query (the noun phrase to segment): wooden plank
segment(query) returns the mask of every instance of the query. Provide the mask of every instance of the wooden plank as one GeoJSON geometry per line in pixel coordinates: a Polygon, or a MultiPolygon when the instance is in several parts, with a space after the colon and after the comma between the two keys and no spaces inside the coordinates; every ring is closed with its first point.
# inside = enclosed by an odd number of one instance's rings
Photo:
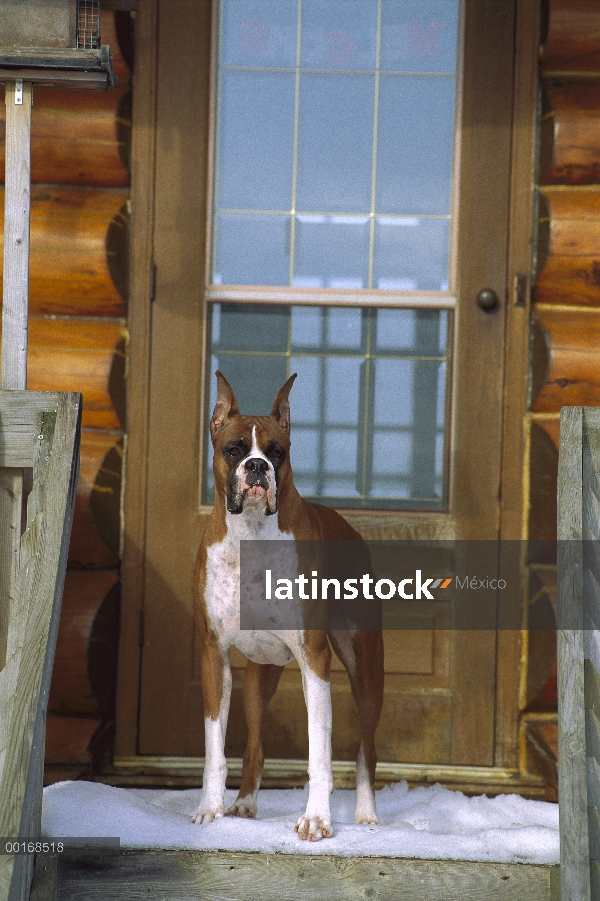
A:
{"type": "Polygon", "coordinates": [[[12,392],[0,392],[0,467],[32,467],[34,459],[34,440],[39,414],[47,412],[56,413],[59,401],[59,393],[53,392],[10,391],[12,392]]]}
{"type": "Polygon", "coordinates": [[[58,885],[57,880],[58,860],[57,856],[45,855],[37,855],[35,861],[34,868],[33,879],[29,901],[58,901],[58,895],[57,891],[58,885]]]}
{"type": "Polygon", "coordinates": [[[123,591],[118,669],[117,712],[115,752],[127,757],[136,753],[139,704],[140,638],[140,614],[142,610],[145,574],[145,560],[150,371],[152,320],[151,299],[155,275],[153,255],[154,227],[154,197],[153,184],[156,150],[157,0],[146,0],[136,17],[136,76],[133,88],[133,115],[131,200],[132,204],[129,320],[129,364],[127,421],[128,431],[124,500],[124,531],[122,573],[123,591]]]}
{"type": "MultiPolygon", "coordinates": [[[[21,540],[21,561],[15,592],[16,603],[11,613],[7,642],[6,665],[0,673],[0,834],[7,836],[26,836],[39,834],[40,826],[45,718],[59,617],[76,485],[81,405],[81,395],[59,396],[56,413],[41,415],[36,429],[33,486],[27,505],[27,526],[21,540]]],[[[10,901],[28,898],[31,857],[17,855],[14,860],[10,901]]]]}
{"type": "Polygon", "coordinates": [[[9,620],[13,603],[15,583],[18,571],[22,515],[21,505],[22,491],[22,468],[33,466],[33,453],[37,419],[42,410],[55,411],[59,396],[52,393],[37,395],[22,391],[0,393],[0,670],[4,664],[9,620]]]}
{"type": "Polygon", "coordinates": [[[350,858],[333,856],[273,854],[123,851],[119,853],[67,853],[58,860],[58,890],[61,901],[100,898],[104,901],[122,901],[139,897],[176,898],[180,901],[224,901],[241,897],[248,901],[312,901],[316,898],[332,897],[340,900],[371,897],[383,901],[427,901],[440,898],[449,901],[514,901],[516,897],[534,901],[551,901],[551,866],[386,858],[350,858]]]}
{"type": "MultiPolygon", "coordinates": [[[[584,703],[586,709],[593,710],[600,721],[600,676],[589,659],[585,659],[583,664],[585,684],[584,703]]],[[[600,755],[598,759],[600,763],[600,755]]]]}
{"type": "Polygon", "coordinates": [[[8,82],[5,92],[6,114],[6,146],[3,293],[2,330],[4,337],[2,344],[2,388],[7,389],[26,389],[27,359],[28,272],[29,254],[30,179],[30,142],[32,87],[27,81],[22,86],[22,103],[16,103],[16,82],[8,82]]]}
{"type": "MultiPolygon", "coordinates": [[[[528,405],[531,275],[530,224],[533,219],[534,191],[532,174],[535,170],[537,130],[536,99],[538,88],[538,57],[540,8],[537,0],[522,0],[516,4],[516,14],[511,163],[511,176],[507,267],[509,291],[504,362],[504,406],[501,473],[502,499],[500,514],[500,570],[505,568],[507,541],[525,538],[525,522],[524,471],[526,464],[526,433],[523,426],[528,405]],[[517,274],[527,280],[521,304],[517,302],[515,292],[517,274]]],[[[522,634],[516,630],[499,630],[497,637],[496,660],[497,664],[494,762],[496,766],[518,767],[519,694],[523,668],[522,634]]]]}
{"type": "Polygon", "coordinates": [[[558,762],[560,802],[559,806],[561,870],[561,896],[565,899],[590,900],[589,841],[588,833],[584,698],[583,584],[582,509],[583,475],[583,410],[579,407],[565,407],[561,412],[561,432],[558,483],[558,625],[557,646],[558,668],[559,750],[558,762]]]}
{"type": "Polygon", "coordinates": [[[589,845],[589,856],[591,860],[600,861],[600,816],[596,806],[588,806],[588,823],[589,845]]]}
{"type": "Polygon", "coordinates": [[[595,807],[600,811],[600,765],[595,757],[588,757],[586,763],[588,790],[588,804],[595,807]]]}
{"type": "MultiPolygon", "coordinates": [[[[25,389],[27,385],[30,207],[30,148],[32,84],[25,82],[20,89],[22,93],[21,102],[17,104],[16,81],[7,83],[5,90],[6,124],[5,153],[4,241],[1,382],[2,389],[25,389]]],[[[5,663],[8,647],[8,628],[15,609],[15,592],[19,567],[22,514],[23,482],[23,470],[3,468],[0,473],[0,598],[8,621],[0,624],[0,662],[5,663]]],[[[28,447],[33,450],[33,428],[28,435],[28,447]]],[[[5,436],[10,425],[2,422],[2,429],[5,436]]],[[[12,465],[4,460],[4,467],[12,465]]]]}
{"type": "Polygon", "coordinates": [[[187,754],[188,688],[193,666],[192,594],[194,562],[204,525],[198,514],[200,415],[202,404],[201,382],[204,359],[203,311],[199,304],[205,282],[204,255],[206,220],[198,217],[198,209],[206,209],[208,158],[206,124],[209,120],[209,68],[212,3],[207,0],[160,0],[159,15],[156,106],[158,126],[156,130],[154,261],[156,268],[155,298],[151,310],[150,402],[148,408],[147,457],[144,462],[147,512],[144,535],[145,545],[144,575],[145,639],[142,663],[138,750],[146,753],[187,754]],[[174,128],[181,138],[176,160],[169,135],[174,128]],[[185,98],[176,85],[188,83],[192,88],[185,98]],[[194,224],[194,242],[181,239],[194,224]],[[180,447],[194,449],[183,459],[180,447]],[[156,711],[162,709],[162,724],[159,728],[156,711]],[[168,672],[164,670],[164,660],[169,659],[168,672]]]}

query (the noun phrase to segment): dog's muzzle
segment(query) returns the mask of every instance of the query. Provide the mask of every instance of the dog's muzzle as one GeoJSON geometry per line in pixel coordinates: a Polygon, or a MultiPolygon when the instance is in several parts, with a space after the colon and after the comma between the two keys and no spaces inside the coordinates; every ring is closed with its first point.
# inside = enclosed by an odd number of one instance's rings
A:
{"type": "Polygon", "coordinates": [[[272,515],[277,512],[277,505],[276,498],[277,492],[274,472],[268,461],[260,457],[250,457],[241,463],[236,472],[236,476],[228,491],[227,508],[230,513],[239,514],[243,512],[244,500],[250,497],[257,498],[263,496],[265,503],[265,515],[272,515]]]}
{"type": "Polygon", "coordinates": [[[245,475],[244,481],[248,488],[256,486],[262,487],[268,491],[268,480],[267,476],[269,467],[267,461],[261,458],[250,458],[244,463],[245,475]]]}

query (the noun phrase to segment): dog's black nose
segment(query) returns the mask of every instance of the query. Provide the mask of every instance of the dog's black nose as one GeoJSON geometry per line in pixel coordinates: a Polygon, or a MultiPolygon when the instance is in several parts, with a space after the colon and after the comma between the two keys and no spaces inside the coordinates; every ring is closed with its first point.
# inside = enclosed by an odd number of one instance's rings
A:
{"type": "Polygon", "coordinates": [[[267,486],[266,474],[268,470],[268,465],[267,461],[261,458],[250,458],[245,462],[244,466],[247,473],[246,478],[246,483],[250,486],[258,484],[266,488],[267,486]]]}
{"type": "Polygon", "coordinates": [[[245,463],[245,469],[249,472],[253,472],[260,473],[268,471],[268,462],[261,458],[249,458],[245,463]]]}

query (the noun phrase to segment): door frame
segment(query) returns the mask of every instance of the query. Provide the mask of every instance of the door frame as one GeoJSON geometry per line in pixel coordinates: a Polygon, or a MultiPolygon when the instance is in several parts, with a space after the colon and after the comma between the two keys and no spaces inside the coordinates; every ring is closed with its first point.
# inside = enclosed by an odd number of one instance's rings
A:
{"type": "MultiPolygon", "coordinates": [[[[204,262],[203,222],[199,226],[197,264],[180,272],[177,222],[167,223],[170,237],[162,248],[154,248],[155,211],[173,187],[167,178],[155,179],[158,157],[182,152],[183,143],[200,149],[196,169],[188,174],[197,196],[203,196],[208,160],[204,153],[210,110],[207,66],[193,75],[197,82],[181,82],[160,63],[168,55],[167,36],[159,23],[175,16],[185,23],[186,45],[201,59],[210,52],[210,30],[207,19],[210,0],[180,0],[145,0],[136,16],[136,57],[134,88],[131,201],[132,205],[130,262],[128,410],[124,493],[123,592],[117,702],[116,765],[126,768],[145,759],[137,755],[144,583],[148,575],[145,555],[149,491],[159,492],[159,504],[177,503],[184,485],[156,484],[149,469],[152,383],[160,369],[172,365],[172,348],[152,348],[153,318],[161,314],[152,304],[156,290],[186,298],[192,312],[204,262]],[[188,127],[168,134],[156,133],[158,90],[188,127]]],[[[501,298],[501,313],[483,314],[473,303],[463,306],[459,320],[459,352],[476,379],[481,360],[481,340],[473,340],[473,321],[487,315],[490,326],[487,344],[489,357],[502,375],[494,390],[501,393],[502,420],[496,423],[499,483],[486,485],[488,506],[494,507],[499,534],[507,538],[525,538],[525,478],[527,450],[523,426],[527,403],[530,277],[533,218],[538,76],[537,72],[539,3],[535,0],[514,0],[514,5],[496,1],[506,17],[504,29],[515,33],[513,65],[496,52],[499,12],[490,0],[468,0],[469,7],[482,2],[491,27],[469,38],[470,19],[467,14],[467,42],[473,56],[483,57],[499,82],[512,67],[512,107],[505,116],[512,126],[503,137],[509,205],[492,226],[505,232],[508,250],[506,264],[493,274],[492,285],[501,298]]],[[[482,653],[495,655],[497,668],[493,767],[441,767],[449,780],[492,783],[513,779],[519,770],[518,725],[525,675],[526,632],[504,632],[490,636],[482,653]]],[[[356,514],[348,517],[367,537],[376,535],[381,525],[391,527],[398,538],[481,538],[482,520],[476,510],[462,511],[463,528],[457,536],[452,520],[468,498],[455,496],[453,513],[356,514]]],[[[481,125],[463,151],[463,163],[475,168],[485,166],[487,151],[499,140],[492,121],[499,111],[490,108],[490,121],[481,125]]],[[[466,189],[461,202],[470,210],[471,226],[463,209],[460,226],[471,230],[470,251],[483,223],[490,220],[490,199],[466,189]]],[[[456,435],[477,435],[485,424],[486,398],[468,412],[456,386],[456,435]]],[[[169,542],[184,543],[192,557],[201,537],[202,519],[183,510],[180,535],[166,537],[165,555],[170,552],[169,542]]],[[[179,324],[185,345],[178,348],[189,359],[203,347],[203,336],[189,321],[179,324]]],[[[490,285],[489,269],[478,272],[471,253],[459,261],[459,269],[470,268],[473,287],[490,285]]],[[[454,481],[468,476],[477,484],[477,463],[456,454],[454,481]]],[[[477,723],[463,731],[464,754],[477,736],[477,723]]],[[[477,85],[473,80],[462,101],[466,116],[477,85]]],[[[160,771],[185,765],[169,758],[155,765],[160,771]]],[[[398,766],[398,778],[410,771],[414,778],[419,765],[398,766]]],[[[196,423],[187,430],[195,447],[200,446],[196,423]]],[[[202,376],[198,381],[198,410],[202,405],[202,376]]],[[[161,436],[168,453],[170,429],[161,436]]],[[[191,574],[182,571],[178,577],[183,585],[191,574]]],[[[173,409],[173,414],[184,418],[188,410],[173,409]]],[[[465,680],[464,691],[472,693],[474,687],[465,680]]],[[[474,386],[463,386],[463,396],[471,393],[474,386]]],[[[464,66],[477,65],[467,54],[464,66]]]]}

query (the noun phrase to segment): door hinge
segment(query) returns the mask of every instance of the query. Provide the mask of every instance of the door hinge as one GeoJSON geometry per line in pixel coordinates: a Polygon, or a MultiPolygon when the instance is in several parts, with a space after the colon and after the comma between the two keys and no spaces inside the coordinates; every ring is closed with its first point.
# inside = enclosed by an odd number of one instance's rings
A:
{"type": "Polygon", "coordinates": [[[525,307],[527,299],[527,291],[528,279],[526,274],[516,274],[514,278],[513,287],[513,306],[525,307]]]}

